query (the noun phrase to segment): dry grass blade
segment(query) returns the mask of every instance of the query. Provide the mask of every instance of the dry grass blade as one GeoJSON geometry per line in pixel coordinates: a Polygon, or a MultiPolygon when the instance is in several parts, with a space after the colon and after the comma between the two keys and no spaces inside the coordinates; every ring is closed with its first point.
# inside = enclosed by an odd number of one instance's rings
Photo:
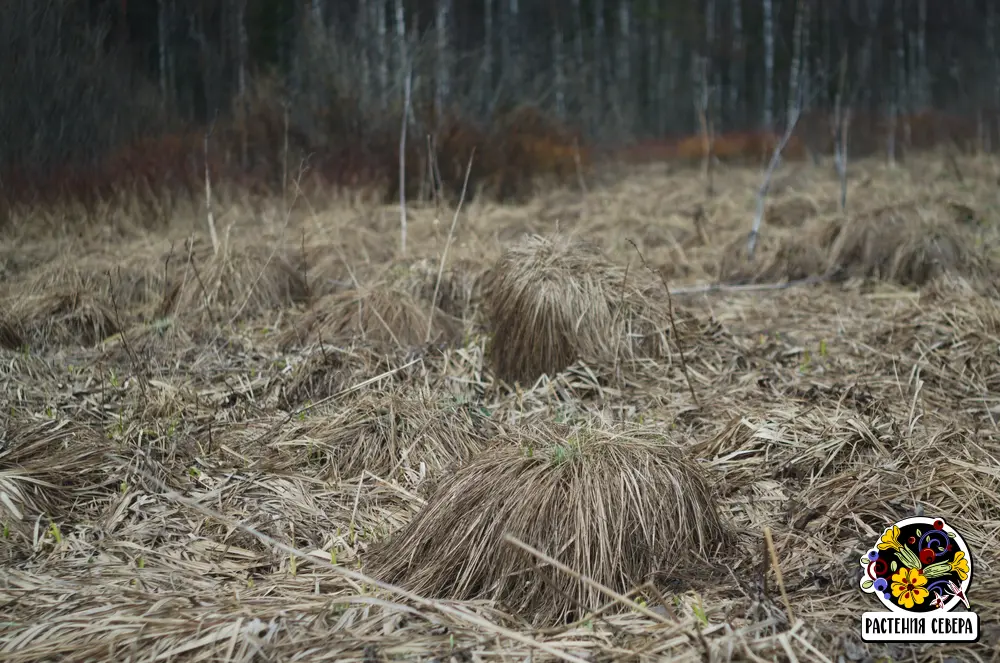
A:
{"type": "Polygon", "coordinates": [[[560,575],[544,578],[531,571],[530,558],[503,544],[503,536],[510,534],[599,583],[623,594],[653,575],[667,574],[682,578],[727,541],[726,531],[701,470],[685,461],[677,448],[655,433],[634,430],[611,432],[555,426],[526,429],[498,442],[500,447],[474,459],[441,485],[413,522],[370,555],[369,562],[375,574],[391,583],[400,583],[421,594],[456,599],[489,598],[535,622],[549,622],[578,616],[601,607],[605,599],[601,591],[576,579],[560,575]]]}

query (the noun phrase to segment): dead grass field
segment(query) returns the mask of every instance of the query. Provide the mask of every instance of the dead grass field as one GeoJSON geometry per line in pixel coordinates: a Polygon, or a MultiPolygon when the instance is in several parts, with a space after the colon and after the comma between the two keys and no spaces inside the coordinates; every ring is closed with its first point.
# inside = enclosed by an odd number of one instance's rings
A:
{"type": "Polygon", "coordinates": [[[722,169],[711,201],[697,172],[653,166],[588,179],[586,191],[547,191],[521,207],[473,203],[463,207],[443,264],[453,209],[411,208],[408,257],[397,257],[399,211],[348,198],[298,198],[290,214],[277,202],[218,201],[219,252],[208,241],[202,206],[177,204],[166,220],[143,219],[126,205],[108,205],[102,231],[75,231],[72,209],[16,213],[0,249],[0,557],[0,658],[5,661],[369,661],[386,660],[997,661],[1000,627],[1000,302],[998,298],[999,163],[982,158],[953,161],[929,156],[892,171],[875,162],[853,165],[849,218],[842,219],[832,167],[785,166],[775,175],[757,259],[741,258],[761,173],[752,169],[722,169]],[[860,612],[880,608],[858,589],[858,559],[890,522],[919,513],[943,517],[961,532],[976,561],[970,599],[981,620],[981,641],[970,645],[867,645],[860,640],[860,612]],[[773,281],[836,272],[836,281],[787,289],[691,291],[699,283],[773,281]],[[492,356],[505,374],[531,376],[547,365],[562,371],[510,386],[496,377],[492,356]],[[771,531],[781,576],[769,565],[764,529],[771,531]],[[524,244],[524,233],[561,238],[524,244]],[[509,247],[504,272],[490,270],[509,247]]]}

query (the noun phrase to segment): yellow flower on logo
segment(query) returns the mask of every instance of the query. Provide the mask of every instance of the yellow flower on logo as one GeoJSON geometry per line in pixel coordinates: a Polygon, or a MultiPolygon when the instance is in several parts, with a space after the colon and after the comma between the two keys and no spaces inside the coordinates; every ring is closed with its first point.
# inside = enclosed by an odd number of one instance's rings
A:
{"type": "Polygon", "coordinates": [[[965,552],[959,551],[955,554],[954,558],[950,563],[951,570],[956,572],[962,581],[966,580],[969,574],[969,568],[968,561],[965,557],[965,552]]]}
{"type": "Polygon", "coordinates": [[[883,550],[891,549],[898,550],[902,547],[898,539],[900,535],[900,531],[899,527],[894,525],[891,529],[885,531],[877,545],[878,549],[883,550]]]}
{"type": "Polygon", "coordinates": [[[912,609],[915,604],[920,605],[929,594],[925,586],[928,581],[919,569],[914,569],[903,567],[892,577],[892,583],[891,587],[892,595],[897,598],[897,603],[907,609],[912,609]]]}

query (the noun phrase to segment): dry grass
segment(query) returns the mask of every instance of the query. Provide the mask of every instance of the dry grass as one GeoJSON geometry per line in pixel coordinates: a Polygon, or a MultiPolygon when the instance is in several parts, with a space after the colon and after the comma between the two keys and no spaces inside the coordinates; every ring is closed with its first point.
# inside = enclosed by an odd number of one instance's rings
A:
{"type": "Polygon", "coordinates": [[[459,600],[488,598],[538,624],[584,617],[607,602],[606,595],[576,577],[569,577],[551,568],[535,573],[531,558],[504,542],[507,534],[547,553],[582,575],[622,594],[650,579],[686,581],[703,574],[704,559],[717,554],[728,538],[702,470],[684,458],[678,446],[648,431],[595,431],[589,428],[533,427],[496,441],[498,449],[475,458],[440,487],[416,519],[384,545],[368,554],[373,574],[389,582],[399,583],[422,595],[459,600]]]}
{"type": "Polygon", "coordinates": [[[664,292],[660,291],[659,301],[653,298],[656,286],[648,273],[640,269],[630,275],[627,268],[614,264],[593,244],[565,236],[544,237],[535,235],[525,238],[504,252],[488,277],[487,292],[489,325],[493,333],[492,360],[497,376],[509,382],[531,383],[544,374],[555,375],[580,358],[598,365],[614,365],[622,358],[631,359],[640,351],[655,357],[662,351],[669,325],[664,292]]]}
{"type": "Polygon", "coordinates": [[[350,198],[300,200],[289,213],[281,203],[229,195],[216,206],[222,245],[214,254],[205,236],[201,204],[175,201],[164,229],[143,230],[126,203],[104,210],[114,227],[76,232],[73,209],[17,211],[0,245],[0,655],[4,661],[69,660],[667,660],[686,661],[991,660],[1000,632],[1000,326],[997,164],[986,158],[962,159],[960,183],[949,160],[931,155],[895,170],[870,162],[853,163],[848,215],[837,212],[838,186],[826,168],[784,167],[775,175],[757,260],[742,259],[760,172],[722,166],[711,200],[697,172],[629,169],[581,191],[552,191],[514,207],[475,202],[464,208],[442,270],[449,210],[411,208],[408,257],[395,256],[398,210],[350,198]],[[938,514],[959,529],[972,551],[976,571],[969,598],[981,618],[981,642],[948,646],[862,643],[857,616],[874,607],[855,582],[857,560],[889,522],[917,513],[938,514]],[[825,272],[833,265],[847,278],[806,288],[691,290],[721,277],[759,282],[825,272]],[[666,318],[663,282],[642,266],[630,239],[674,290],[677,336],[666,318]],[[764,544],[769,529],[790,612],[764,544]],[[721,523],[731,535],[725,554],[714,549],[721,523]],[[597,605],[607,609],[566,624],[597,605]]]}
{"type": "MultiPolygon", "coordinates": [[[[327,416],[311,417],[294,425],[279,427],[275,434],[255,440],[255,445],[265,445],[272,453],[263,466],[269,471],[302,473],[324,481],[355,481],[367,472],[409,486],[418,486],[428,477],[454,465],[467,461],[486,447],[489,421],[481,413],[450,400],[439,402],[413,395],[405,396],[391,393],[368,394],[327,416]]],[[[238,446],[243,436],[238,434],[233,446],[238,446]]]]}

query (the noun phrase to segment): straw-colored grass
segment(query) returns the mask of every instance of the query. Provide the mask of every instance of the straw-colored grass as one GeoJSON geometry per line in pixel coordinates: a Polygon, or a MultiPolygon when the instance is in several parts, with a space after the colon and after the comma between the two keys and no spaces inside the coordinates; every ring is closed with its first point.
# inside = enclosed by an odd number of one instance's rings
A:
{"type": "Polygon", "coordinates": [[[235,195],[216,199],[219,251],[211,249],[201,201],[164,204],[160,230],[143,229],[127,199],[101,205],[110,227],[80,228],[81,208],[12,209],[0,240],[0,652],[3,661],[502,660],[840,661],[895,660],[941,663],[940,645],[862,643],[858,615],[879,608],[856,584],[856,562],[887,524],[918,512],[946,518],[971,548],[975,572],[968,599],[981,620],[980,642],[950,644],[945,655],[956,660],[991,661],[1000,633],[1000,295],[995,278],[1000,251],[995,166],[987,156],[952,161],[928,154],[889,170],[879,162],[852,162],[847,212],[838,210],[839,184],[826,167],[781,166],[772,181],[756,259],[744,259],[761,171],[721,165],[711,198],[699,173],[660,165],[585,178],[587,189],[548,191],[517,205],[465,204],[449,244],[450,210],[414,205],[408,210],[408,256],[397,255],[399,209],[333,193],[294,204],[235,195]],[[833,268],[840,280],[810,286],[771,285],[833,268]],[[632,243],[675,293],[672,325],[662,280],[643,265],[632,243]],[[731,535],[723,552],[712,543],[721,523],[731,535]],[[707,558],[693,573],[674,563],[707,558]],[[607,608],[572,624],[564,621],[596,607],[607,608]],[[720,277],[749,286],[711,287],[720,277]]]}
{"type": "Polygon", "coordinates": [[[655,355],[663,349],[670,331],[665,292],[658,292],[648,273],[640,268],[632,271],[612,262],[592,243],[560,235],[550,237],[528,236],[510,247],[495,264],[487,282],[488,318],[493,335],[491,353],[493,367],[499,377],[511,383],[530,384],[543,375],[554,375],[579,359],[609,366],[644,352],[655,355]]]}
{"type": "Polygon", "coordinates": [[[407,485],[415,485],[447,468],[469,460],[488,444],[490,425],[482,413],[454,402],[428,400],[417,395],[405,396],[390,392],[382,394],[368,394],[329,415],[310,417],[294,426],[286,426],[270,439],[262,440],[274,455],[264,462],[268,470],[282,472],[297,471],[324,481],[355,480],[367,473],[386,479],[393,479],[407,485]]]}
{"type": "Polygon", "coordinates": [[[533,560],[504,540],[507,534],[548,554],[584,576],[622,594],[652,578],[690,581],[706,574],[702,567],[724,547],[728,537],[704,471],[684,458],[678,446],[648,430],[608,431],[563,426],[526,428],[496,442],[501,447],[478,457],[438,487],[426,506],[406,528],[368,556],[373,573],[381,579],[407,587],[419,594],[456,600],[489,599],[537,624],[582,617],[607,602],[607,597],[586,582],[549,568],[532,573],[533,560]]]}

